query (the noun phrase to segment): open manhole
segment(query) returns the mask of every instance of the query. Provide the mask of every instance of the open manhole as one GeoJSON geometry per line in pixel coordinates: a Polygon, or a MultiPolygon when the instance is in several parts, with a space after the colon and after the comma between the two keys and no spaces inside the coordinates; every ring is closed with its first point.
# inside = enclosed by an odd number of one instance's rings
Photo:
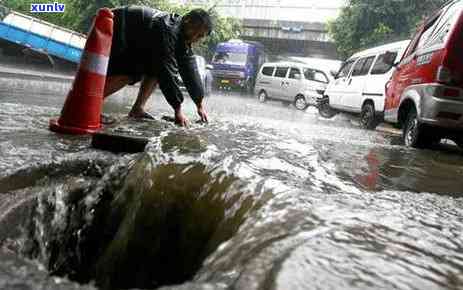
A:
{"type": "Polygon", "coordinates": [[[12,203],[6,214],[0,215],[0,246],[11,248],[19,255],[39,261],[53,275],[65,277],[83,284],[94,283],[101,289],[155,288],[162,285],[179,284],[191,279],[200,268],[205,258],[224,241],[232,237],[254,204],[245,184],[237,178],[224,172],[211,171],[202,163],[178,164],[173,163],[155,164],[150,154],[143,154],[136,160],[120,162],[106,168],[104,174],[71,174],[14,192],[20,201],[12,203]]]}

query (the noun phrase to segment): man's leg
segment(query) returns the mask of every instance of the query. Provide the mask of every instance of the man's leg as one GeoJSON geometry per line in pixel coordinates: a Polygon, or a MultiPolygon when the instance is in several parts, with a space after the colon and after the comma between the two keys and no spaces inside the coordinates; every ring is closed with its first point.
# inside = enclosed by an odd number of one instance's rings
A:
{"type": "Polygon", "coordinates": [[[106,78],[104,92],[104,98],[105,98],[114,93],[118,91],[130,83],[130,77],[125,75],[117,75],[115,76],[109,76],[106,78]]]}
{"type": "Polygon", "coordinates": [[[157,79],[156,78],[144,76],[142,80],[136,101],[133,106],[129,114],[130,117],[146,117],[145,111],[144,108],[151,94],[152,94],[158,83],[157,79]]]}

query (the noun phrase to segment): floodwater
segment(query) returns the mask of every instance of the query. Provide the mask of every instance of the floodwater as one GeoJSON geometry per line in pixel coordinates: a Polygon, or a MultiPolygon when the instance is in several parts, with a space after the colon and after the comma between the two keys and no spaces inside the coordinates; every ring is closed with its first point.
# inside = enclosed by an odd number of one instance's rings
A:
{"type": "MultiPolygon", "coordinates": [[[[116,154],[91,148],[89,137],[57,135],[48,130],[48,121],[59,114],[69,83],[11,80],[1,80],[0,104],[0,289],[155,289],[302,289],[463,289],[463,153],[450,142],[432,150],[405,149],[395,133],[359,130],[351,117],[340,115],[330,120],[323,119],[312,109],[302,112],[275,102],[260,104],[254,98],[230,94],[214,94],[206,100],[211,122],[207,125],[194,124],[188,129],[181,129],[159,118],[171,112],[161,95],[154,95],[148,107],[160,120],[139,122],[125,118],[137,89],[131,88],[107,101],[104,110],[121,120],[107,130],[129,134],[150,136],[151,140],[145,152],[137,154],[116,154]]],[[[193,104],[187,99],[184,109],[193,122],[196,118],[193,104]]]]}

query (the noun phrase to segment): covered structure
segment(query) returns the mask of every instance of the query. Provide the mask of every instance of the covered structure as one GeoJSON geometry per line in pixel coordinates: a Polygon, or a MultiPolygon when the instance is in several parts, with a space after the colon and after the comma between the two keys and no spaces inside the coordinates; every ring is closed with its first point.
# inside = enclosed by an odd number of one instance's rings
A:
{"type": "MultiPolygon", "coordinates": [[[[242,19],[244,27],[243,39],[262,42],[271,53],[277,55],[295,55],[336,59],[336,52],[334,44],[328,35],[327,22],[336,18],[345,4],[346,0],[331,0],[327,1],[311,0],[229,0],[227,1],[218,1],[216,7],[221,15],[242,19]]],[[[204,0],[172,0],[178,3],[211,6],[212,1],[204,0]]]]}

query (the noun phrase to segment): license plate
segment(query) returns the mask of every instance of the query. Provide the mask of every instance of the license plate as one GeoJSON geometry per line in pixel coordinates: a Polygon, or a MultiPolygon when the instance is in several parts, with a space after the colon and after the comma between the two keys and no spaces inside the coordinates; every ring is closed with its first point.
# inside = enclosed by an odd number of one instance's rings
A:
{"type": "Polygon", "coordinates": [[[308,96],[307,99],[307,103],[311,105],[316,105],[317,103],[317,97],[312,96],[308,96]]]}
{"type": "Polygon", "coordinates": [[[228,80],[221,80],[221,83],[224,84],[228,84],[231,82],[228,80]]]}

